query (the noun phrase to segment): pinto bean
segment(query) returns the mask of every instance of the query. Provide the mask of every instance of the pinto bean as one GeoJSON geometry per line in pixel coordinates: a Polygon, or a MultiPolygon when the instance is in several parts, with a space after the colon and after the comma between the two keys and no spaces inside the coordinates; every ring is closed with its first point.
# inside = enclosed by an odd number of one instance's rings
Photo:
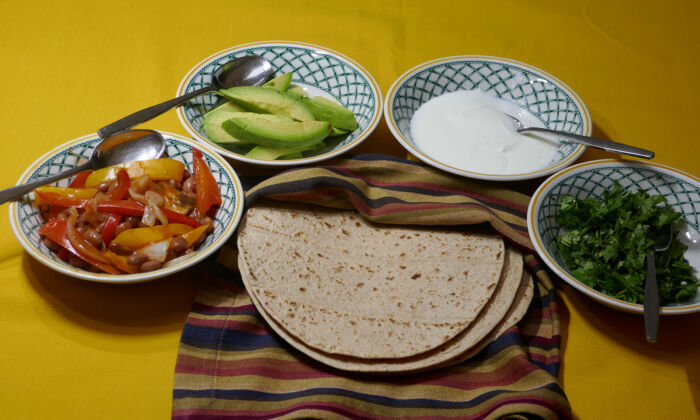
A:
{"type": "Polygon", "coordinates": [[[111,251],[119,255],[128,255],[132,253],[133,251],[129,248],[122,244],[115,242],[110,242],[109,246],[108,247],[111,251]]]}
{"type": "Polygon", "coordinates": [[[187,241],[181,236],[177,236],[172,238],[171,243],[170,241],[169,249],[176,253],[178,253],[186,249],[187,247],[187,241]]]}
{"type": "Polygon", "coordinates": [[[69,264],[74,266],[78,268],[84,268],[88,267],[89,264],[85,261],[72,254],[71,254],[68,259],[69,264]]]}
{"type": "Polygon", "coordinates": [[[106,181],[104,182],[103,182],[98,185],[97,184],[97,189],[101,192],[107,192],[109,189],[111,185],[111,183],[107,181],[106,181]]]}
{"type": "Polygon", "coordinates": [[[139,270],[140,272],[144,272],[151,271],[159,269],[162,265],[163,264],[156,260],[149,260],[140,265],[139,270]]]}
{"type": "Polygon", "coordinates": [[[144,262],[148,261],[148,256],[142,253],[133,253],[127,257],[127,263],[131,265],[138,266],[142,265],[144,262]]]}
{"type": "Polygon", "coordinates": [[[195,191],[195,186],[196,188],[195,182],[196,182],[194,177],[188,177],[184,182],[182,186],[182,190],[186,192],[190,192],[191,193],[195,191]]]}
{"type": "Polygon", "coordinates": [[[84,234],[85,239],[98,249],[101,249],[103,245],[103,241],[101,235],[94,229],[87,229],[84,234]]]}

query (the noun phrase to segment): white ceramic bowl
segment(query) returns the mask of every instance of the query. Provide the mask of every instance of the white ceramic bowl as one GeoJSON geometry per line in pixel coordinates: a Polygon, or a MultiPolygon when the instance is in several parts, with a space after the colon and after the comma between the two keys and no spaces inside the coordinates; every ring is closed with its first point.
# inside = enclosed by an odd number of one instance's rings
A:
{"type": "Polygon", "coordinates": [[[584,104],[575,92],[552,75],[527,64],[508,59],[485,56],[453,56],[434,60],[416,66],[399,77],[390,88],[386,96],[384,111],[386,121],[393,135],[407,151],[426,163],[442,170],[466,177],[498,181],[522,180],[545,176],[571,165],[586,148],[572,143],[561,143],[554,158],[541,168],[530,172],[505,175],[476,172],[448,165],[430,156],[418,147],[411,136],[410,123],[415,112],[422,104],[439,95],[453,91],[478,89],[502,99],[514,102],[534,115],[548,128],[583,135],[590,135],[592,128],[590,116],[584,104]]]}
{"type": "Polygon", "coordinates": [[[382,103],[381,92],[371,74],[352,59],[332,50],[316,45],[287,41],[269,41],[246,44],[230,48],[206,58],[189,71],[178,88],[177,95],[183,95],[210,84],[215,70],[222,64],[235,58],[250,55],[259,55],[268,59],[276,70],[277,75],[290,72],[294,75],[292,83],[300,85],[315,96],[324,96],[336,100],[355,114],[359,127],[349,135],[326,139],[327,147],[310,156],[299,159],[279,160],[266,160],[247,157],[235,147],[228,148],[210,141],[203,129],[203,115],[216,106],[221,97],[213,93],[200,96],[177,108],[177,114],[186,131],[200,142],[210,145],[221,155],[240,161],[257,165],[280,166],[300,165],[322,161],[346,152],[358,145],[372,133],[380,120],[382,103]]]}
{"type": "MultiPolygon", "coordinates": [[[[643,305],[634,304],[610,297],[590,287],[578,280],[569,272],[556,244],[556,237],[562,234],[563,230],[557,223],[560,196],[566,194],[582,199],[593,197],[600,199],[604,191],[612,188],[615,180],[619,182],[622,189],[632,191],[642,190],[654,195],[664,195],[669,205],[682,214],[687,227],[678,238],[689,246],[684,256],[696,270],[696,274],[700,274],[700,192],[700,179],[690,174],[656,163],[639,161],[607,159],[581,163],[565,169],[545,180],[534,194],[529,205],[527,216],[528,231],[534,246],[546,265],[565,281],[578,290],[597,301],[614,308],[634,313],[643,313],[643,305]]],[[[663,314],[678,314],[700,311],[700,292],[689,302],[682,304],[662,307],[659,311],[663,314]]]]}
{"type": "MultiPolygon", "coordinates": [[[[22,199],[11,203],[9,209],[11,226],[17,239],[29,254],[41,263],[63,274],[87,280],[109,283],[136,283],[163,277],[185,269],[201,261],[213,253],[231,237],[241,217],[243,211],[244,195],[239,179],[229,164],[210,147],[178,135],[164,132],[159,132],[165,137],[168,157],[184,162],[187,168],[192,172],[192,146],[201,149],[204,158],[219,186],[222,198],[222,203],[214,219],[214,230],[196,252],[190,258],[175,261],[158,270],[143,273],[116,275],[89,272],[72,266],[59,259],[55,253],[42,244],[38,229],[44,222],[37,207],[33,203],[34,193],[29,194],[22,199]]],[[[91,134],[70,141],[50,151],[33,163],[20,177],[18,184],[36,180],[42,177],[60,172],[66,168],[82,163],[90,157],[94,148],[101,140],[98,136],[91,134]]],[[[67,186],[73,178],[67,178],[52,185],[67,186]]]]}

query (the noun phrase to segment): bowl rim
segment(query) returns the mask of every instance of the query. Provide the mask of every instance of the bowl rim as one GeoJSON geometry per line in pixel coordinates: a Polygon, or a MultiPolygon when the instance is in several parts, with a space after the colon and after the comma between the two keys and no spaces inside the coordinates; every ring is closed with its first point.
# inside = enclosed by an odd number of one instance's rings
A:
{"type": "MultiPolygon", "coordinates": [[[[552,189],[556,182],[562,178],[585,170],[612,164],[620,166],[630,166],[640,168],[645,167],[652,167],[686,178],[700,188],[700,178],[681,170],[676,169],[667,165],[652,162],[630,159],[618,159],[610,158],[583,162],[569,167],[549,177],[540,185],[532,196],[527,211],[527,226],[530,238],[538,255],[549,268],[564,281],[579,291],[598,302],[613,308],[636,314],[643,314],[643,305],[628,302],[611,297],[584,284],[571,275],[552,258],[546,250],[540,239],[539,228],[536,222],[536,215],[541,207],[544,194],[552,189]]],[[[665,315],[686,314],[700,311],[700,302],[689,305],[667,306],[660,307],[659,313],[665,315]]]]}
{"type": "Polygon", "coordinates": [[[179,84],[176,95],[181,97],[185,87],[194,74],[203,66],[212,61],[233,51],[245,48],[271,46],[289,46],[313,48],[327,54],[333,55],[355,67],[367,80],[376,96],[376,107],[369,125],[358,137],[348,144],[320,155],[311,156],[299,159],[279,160],[267,160],[251,158],[235,153],[212,142],[202,137],[191,125],[185,116],[181,107],[176,108],[176,113],[181,124],[190,135],[197,141],[212,147],[217,153],[232,159],[254,165],[269,166],[292,166],[313,163],[329,159],[346,152],[357,146],[373,133],[381,120],[383,101],[382,92],[373,76],[361,65],[349,57],[332,49],[314,44],[296,41],[276,40],[269,41],[259,41],[242,44],[227,48],[210,55],[198,63],[188,71],[179,84]]]}
{"type": "Polygon", "coordinates": [[[393,117],[391,104],[400,85],[411,76],[426,68],[439,63],[466,61],[489,61],[513,65],[539,74],[548,79],[570,95],[582,113],[584,131],[583,135],[590,136],[592,132],[592,123],[590,113],[584,103],[576,92],[558,78],[539,68],[520,61],[501,57],[485,55],[455,55],[435,59],[419,64],[408,70],[398,77],[392,84],[385,96],[384,115],[388,128],[399,143],[410,153],[427,164],[451,173],[469,178],[496,181],[513,181],[531,179],[546,176],[572,164],[587,148],[583,145],[577,145],[572,155],[555,165],[536,171],[519,174],[499,175],[464,170],[438,161],[424,153],[410,143],[400,132],[393,117]]]}
{"type": "MultiPolygon", "coordinates": [[[[172,265],[151,272],[141,273],[116,275],[104,273],[94,273],[72,267],[60,265],[37,249],[28,241],[18,222],[18,210],[21,203],[17,201],[11,201],[9,208],[10,225],[15,236],[25,250],[36,260],[46,266],[65,275],[91,281],[116,284],[127,284],[143,282],[158,279],[176,273],[192,266],[208,257],[219,249],[233,234],[242,216],[244,207],[244,197],[242,185],[236,173],[228,162],[221,156],[210,148],[184,136],[160,130],[155,130],[165,136],[201,149],[219,163],[233,180],[234,194],[237,199],[235,204],[233,220],[224,230],[220,237],[204,250],[197,251],[196,255],[172,265]]],[[[26,169],[18,179],[17,184],[23,183],[40,165],[56,154],[70,147],[86,141],[98,138],[97,134],[93,133],[73,139],[55,147],[38,158],[26,169]]]]}

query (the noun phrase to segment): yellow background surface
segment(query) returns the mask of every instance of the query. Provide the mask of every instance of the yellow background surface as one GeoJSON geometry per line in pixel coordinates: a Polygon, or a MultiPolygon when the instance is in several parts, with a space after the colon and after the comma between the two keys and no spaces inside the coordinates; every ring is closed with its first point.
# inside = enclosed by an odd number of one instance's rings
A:
{"type": "MultiPolygon", "coordinates": [[[[200,60],[225,48],[252,41],[291,40],[317,44],[339,51],[360,63],[374,76],[383,92],[405,71],[430,59],[461,54],[495,55],[523,61],[555,75],[576,91],[589,108],[597,135],[657,151],[656,161],[700,176],[698,121],[700,113],[700,4],[696,1],[642,1],[631,3],[606,0],[480,1],[362,1],[334,2],[318,0],[276,1],[80,1],[0,0],[0,187],[12,186],[26,167],[49,149],[95,130],[129,113],[173,97],[181,78],[200,60]]],[[[5,209],[0,225],[0,417],[10,419],[43,418],[153,419],[170,417],[173,372],[179,337],[197,286],[197,268],[151,283],[122,286],[91,283],[59,275],[33,260],[13,237],[5,209]]],[[[642,318],[603,307],[558,281],[563,323],[561,381],[578,419],[650,418],[696,419],[700,408],[700,314],[662,318],[658,344],[645,343],[642,318]]],[[[382,121],[376,131],[356,151],[406,155],[382,121]]],[[[143,126],[187,135],[173,111],[143,126]]],[[[610,157],[609,153],[588,150],[582,159],[610,157]]],[[[532,184],[514,184],[513,188],[532,188],[532,184]]]]}

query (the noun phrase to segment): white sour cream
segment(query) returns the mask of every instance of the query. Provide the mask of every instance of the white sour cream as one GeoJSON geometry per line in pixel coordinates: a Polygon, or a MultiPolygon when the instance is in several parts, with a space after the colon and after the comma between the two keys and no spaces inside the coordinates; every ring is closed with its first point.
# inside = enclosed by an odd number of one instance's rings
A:
{"type": "Polygon", "coordinates": [[[467,171],[498,175],[511,175],[531,172],[541,169],[555,157],[558,144],[556,140],[530,135],[521,134],[516,131],[513,123],[503,112],[515,116],[526,126],[543,127],[542,123],[533,115],[516,104],[490,95],[480,90],[450,92],[431,99],[420,106],[411,120],[410,129],[412,138],[418,148],[432,158],[444,164],[467,171]]]}

